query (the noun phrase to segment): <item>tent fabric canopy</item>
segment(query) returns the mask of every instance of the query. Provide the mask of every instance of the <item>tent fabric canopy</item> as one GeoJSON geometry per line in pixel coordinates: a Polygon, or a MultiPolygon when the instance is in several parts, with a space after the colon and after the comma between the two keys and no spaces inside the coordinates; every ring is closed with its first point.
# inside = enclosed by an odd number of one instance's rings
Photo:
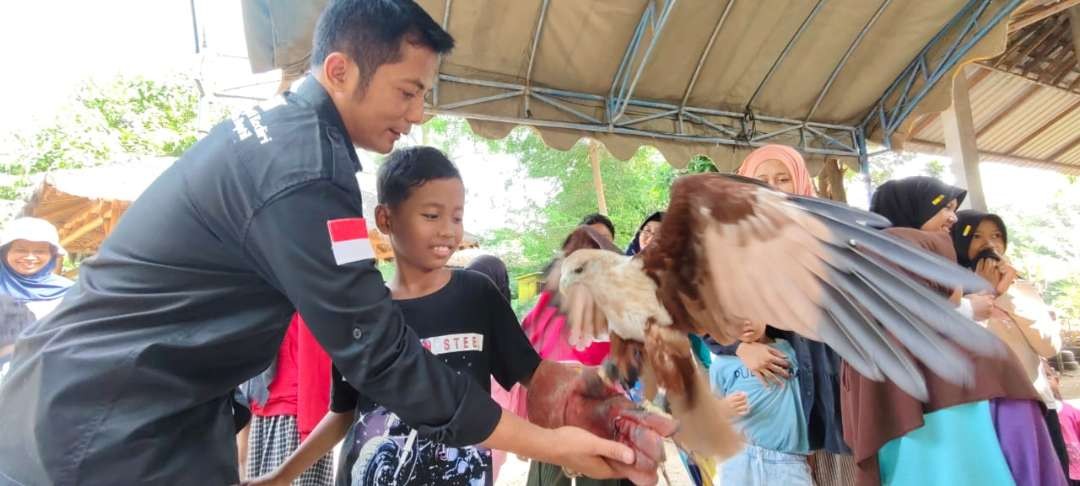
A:
{"type": "MultiPolygon", "coordinates": [[[[825,156],[851,157],[824,140],[806,142],[808,131],[794,128],[766,140],[755,133],[783,131],[791,124],[773,119],[820,124],[815,129],[853,148],[852,128],[859,125],[894,81],[956,14],[978,2],[966,0],[769,0],[765,1],[665,0],[418,0],[421,5],[457,39],[457,48],[440,63],[440,76],[428,113],[467,116],[475,133],[492,138],[503,137],[518,124],[534,125],[549,146],[566,150],[584,136],[599,139],[616,158],[628,159],[643,145],[656,146],[671,164],[681,168],[696,154],[708,155],[721,170],[732,170],[754,144],[781,143],[807,148],[810,164],[819,166],[825,156]],[[609,125],[607,132],[582,129],[589,119],[609,125]],[[729,137],[735,142],[695,141],[694,137],[729,137]],[[735,120],[752,114],[752,133],[735,120]],[[612,98],[639,100],[623,107],[612,98]],[[624,113],[610,124],[611,111],[624,113]]],[[[263,12],[262,21],[246,23],[253,71],[292,66],[307,59],[314,20],[326,1],[278,2],[243,0],[245,12],[263,12]]],[[[956,66],[1003,52],[1007,31],[1002,21],[957,61],[956,66]]],[[[947,109],[951,83],[939,81],[918,106],[915,113],[947,109]]],[[[1006,0],[989,0],[987,13],[1011,3],[1006,0]]],[[[867,134],[880,142],[880,133],[867,134]]]]}

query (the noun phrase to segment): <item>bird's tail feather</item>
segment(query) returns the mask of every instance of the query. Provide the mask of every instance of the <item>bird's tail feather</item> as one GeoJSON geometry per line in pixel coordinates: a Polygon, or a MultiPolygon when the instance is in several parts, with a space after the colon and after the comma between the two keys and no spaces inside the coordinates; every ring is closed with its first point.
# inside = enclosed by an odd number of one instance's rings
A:
{"type": "Polygon", "coordinates": [[[680,423],[679,431],[674,436],[675,442],[685,449],[721,459],[732,456],[743,447],[743,436],[733,427],[734,410],[718,396],[710,392],[709,386],[703,372],[697,370],[691,380],[693,390],[691,395],[671,394],[667,396],[673,415],[680,423]],[[687,400],[692,395],[694,400],[687,400]]]}
{"type": "Polygon", "coordinates": [[[686,333],[667,326],[651,325],[646,328],[645,354],[647,359],[645,377],[649,381],[653,381],[664,390],[673,415],[680,423],[679,430],[674,437],[675,442],[685,449],[722,459],[733,455],[742,448],[743,437],[733,426],[735,411],[729,404],[711,392],[709,384],[702,369],[695,361],[686,333]]]}

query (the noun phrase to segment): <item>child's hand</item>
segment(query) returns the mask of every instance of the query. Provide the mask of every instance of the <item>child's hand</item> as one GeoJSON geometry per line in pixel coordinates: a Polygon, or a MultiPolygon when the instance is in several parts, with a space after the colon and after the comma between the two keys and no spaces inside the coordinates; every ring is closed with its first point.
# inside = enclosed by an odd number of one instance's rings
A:
{"type": "Polygon", "coordinates": [[[746,393],[742,392],[737,392],[726,396],[723,399],[741,416],[748,414],[750,410],[746,393]]]}
{"type": "Polygon", "coordinates": [[[781,351],[771,346],[760,343],[741,343],[736,350],[736,355],[751,372],[765,385],[783,385],[784,381],[790,377],[789,371],[790,365],[785,354],[781,351]]]}

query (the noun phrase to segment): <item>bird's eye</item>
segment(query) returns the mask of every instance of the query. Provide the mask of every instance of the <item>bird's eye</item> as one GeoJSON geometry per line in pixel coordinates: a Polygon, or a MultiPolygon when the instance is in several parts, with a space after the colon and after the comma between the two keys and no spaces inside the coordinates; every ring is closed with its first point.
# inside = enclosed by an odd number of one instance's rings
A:
{"type": "Polygon", "coordinates": [[[574,271],[575,274],[579,274],[583,273],[584,269],[584,266],[582,266],[575,268],[574,271]]]}

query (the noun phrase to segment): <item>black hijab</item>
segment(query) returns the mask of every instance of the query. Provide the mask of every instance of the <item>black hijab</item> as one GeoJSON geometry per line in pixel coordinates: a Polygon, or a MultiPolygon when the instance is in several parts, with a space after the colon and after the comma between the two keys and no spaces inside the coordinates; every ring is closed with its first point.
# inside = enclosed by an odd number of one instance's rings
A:
{"type": "Polygon", "coordinates": [[[639,227],[634,237],[625,252],[626,255],[632,256],[641,251],[640,240],[639,240],[641,232],[649,222],[657,221],[661,223],[665,212],[661,211],[657,211],[645,219],[639,227]]]}
{"type": "Polygon", "coordinates": [[[974,270],[977,262],[970,259],[969,254],[971,244],[978,226],[985,220],[989,219],[995,223],[1001,231],[1004,242],[1008,245],[1008,236],[1007,229],[1002,219],[995,214],[972,210],[957,211],[958,222],[951,228],[951,235],[957,255],[957,260],[960,265],[974,270]]]}
{"type": "Polygon", "coordinates": [[[916,176],[903,179],[887,181],[874,192],[870,206],[871,211],[886,217],[896,226],[919,229],[952,200],[956,200],[958,205],[962,203],[967,193],[964,189],[948,185],[935,178],[922,176],[916,176]]]}
{"type": "Polygon", "coordinates": [[[475,271],[485,275],[493,282],[500,293],[505,297],[507,301],[511,300],[510,288],[507,268],[503,262],[497,257],[490,255],[481,255],[473,260],[466,268],[469,270],[475,271]]]}

